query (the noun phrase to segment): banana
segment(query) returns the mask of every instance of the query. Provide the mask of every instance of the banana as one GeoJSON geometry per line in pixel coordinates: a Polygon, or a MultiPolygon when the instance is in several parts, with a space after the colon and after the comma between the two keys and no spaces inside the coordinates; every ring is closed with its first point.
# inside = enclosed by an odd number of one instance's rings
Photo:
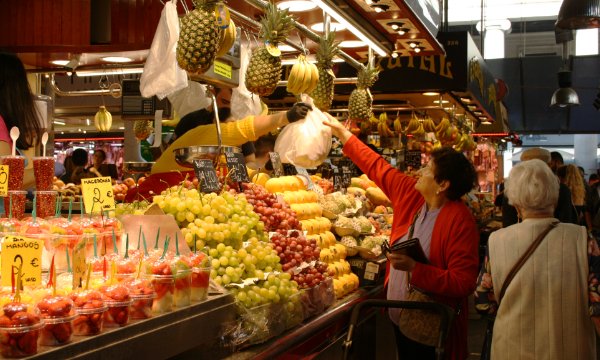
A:
{"type": "Polygon", "coordinates": [[[442,145],[440,141],[435,141],[433,144],[433,150],[434,150],[438,149],[442,147],[442,145]]]}
{"type": "Polygon", "coordinates": [[[412,133],[417,130],[420,124],[420,123],[416,117],[411,117],[406,129],[404,130],[408,133],[412,133]]]}
{"type": "Polygon", "coordinates": [[[421,137],[425,135],[425,131],[422,124],[420,123],[417,129],[418,130],[413,131],[412,135],[413,134],[416,137],[421,137]]]}
{"type": "Polygon", "coordinates": [[[435,124],[431,118],[428,117],[424,120],[423,125],[425,132],[429,133],[430,132],[435,132],[436,130],[435,124]]]}
{"type": "Polygon", "coordinates": [[[401,126],[401,122],[399,118],[400,117],[396,117],[396,118],[393,123],[393,127],[395,132],[399,134],[401,134],[402,130],[401,126]]]}
{"type": "Polygon", "coordinates": [[[307,93],[311,93],[316,89],[319,78],[318,67],[317,69],[316,65],[312,63],[308,63],[309,69],[310,67],[311,77],[311,81],[306,92],[307,93]]]}
{"type": "Polygon", "coordinates": [[[445,131],[450,125],[448,118],[443,118],[440,122],[436,127],[436,133],[440,133],[445,132],[445,131]]]}
{"type": "Polygon", "coordinates": [[[222,56],[226,54],[231,48],[236,40],[237,34],[235,23],[230,19],[229,26],[224,30],[222,39],[221,40],[219,48],[216,55],[217,58],[222,56]]]}
{"type": "Polygon", "coordinates": [[[384,136],[390,137],[394,137],[395,135],[395,133],[391,130],[387,124],[387,122],[384,122],[382,126],[386,135],[384,136]]]}
{"type": "Polygon", "coordinates": [[[311,81],[312,75],[311,70],[310,72],[309,65],[311,65],[307,62],[305,57],[303,56],[302,60],[303,78],[300,88],[299,93],[306,93],[306,91],[311,81]]]}
{"type": "Polygon", "coordinates": [[[369,120],[370,122],[374,124],[378,124],[379,123],[379,119],[377,118],[372,114],[372,115],[369,120]]]}
{"type": "Polygon", "coordinates": [[[287,91],[295,95],[299,94],[301,92],[302,88],[301,89],[304,74],[303,69],[302,59],[305,55],[300,55],[297,60],[292,67],[290,74],[288,78],[287,91]]]}

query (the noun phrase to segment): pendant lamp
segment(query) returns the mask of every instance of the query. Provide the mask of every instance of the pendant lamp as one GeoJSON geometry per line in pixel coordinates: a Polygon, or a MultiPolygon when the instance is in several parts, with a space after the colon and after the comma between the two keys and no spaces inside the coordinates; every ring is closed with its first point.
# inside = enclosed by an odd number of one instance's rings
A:
{"type": "Polygon", "coordinates": [[[556,25],[554,26],[564,29],[581,29],[600,28],[600,0],[564,0],[562,4],[558,15],[556,25]]]}
{"type": "Polygon", "coordinates": [[[567,107],[579,105],[579,99],[578,95],[575,90],[571,87],[572,83],[571,76],[571,71],[567,70],[562,70],[558,72],[558,76],[559,88],[553,93],[550,106],[553,107],[567,107]]]}

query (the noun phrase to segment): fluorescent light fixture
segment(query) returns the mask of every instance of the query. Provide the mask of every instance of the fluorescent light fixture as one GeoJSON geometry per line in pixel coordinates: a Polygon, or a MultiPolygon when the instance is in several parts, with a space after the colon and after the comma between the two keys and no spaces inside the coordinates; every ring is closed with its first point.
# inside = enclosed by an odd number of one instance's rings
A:
{"type": "Polygon", "coordinates": [[[117,129],[121,130],[125,130],[125,127],[120,127],[117,129]]]}
{"type": "Polygon", "coordinates": [[[460,100],[464,103],[470,103],[471,101],[471,99],[467,97],[461,97],[460,100]]]}
{"type": "Polygon", "coordinates": [[[341,42],[340,42],[339,46],[342,48],[356,48],[363,47],[367,46],[367,43],[363,42],[365,41],[353,40],[346,40],[341,42]]]}
{"type": "Polygon", "coordinates": [[[127,63],[133,61],[131,58],[118,56],[106,56],[108,57],[103,57],[102,60],[106,62],[121,63],[127,63]]]}
{"type": "Polygon", "coordinates": [[[112,75],[140,74],[143,73],[143,68],[112,68],[93,70],[77,70],[75,74],[79,77],[95,76],[112,75]]]}
{"type": "Polygon", "coordinates": [[[322,0],[311,0],[325,12],[338,22],[342,24],[353,34],[363,41],[379,55],[382,56],[387,56],[388,51],[368,36],[364,32],[360,30],[347,19],[339,12],[326,3],[322,0]]]}
{"type": "MultiPolygon", "coordinates": [[[[481,124],[484,125],[490,125],[493,123],[489,121],[481,121],[481,124]]],[[[502,139],[503,141],[505,140],[503,139],[502,139]]]]}
{"type": "Polygon", "coordinates": [[[477,116],[484,114],[480,111],[474,111],[473,114],[477,116]]]}
{"type": "MultiPolygon", "coordinates": [[[[340,23],[336,22],[331,22],[330,25],[330,31],[341,31],[346,29],[346,26],[340,23]]],[[[323,22],[319,22],[314,24],[310,26],[310,29],[316,32],[324,32],[324,24],[323,22]]]]}
{"type": "Polygon", "coordinates": [[[54,61],[50,61],[50,63],[56,65],[60,66],[64,66],[68,64],[69,62],[69,60],[52,60],[54,61]]]}
{"type": "Polygon", "coordinates": [[[57,125],[61,125],[63,126],[67,124],[64,121],[60,120],[54,120],[53,123],[57,125]]]}
{"type": "Polygon", "coordinates": [[[290,52],[297,51],[296,49],[289,45],[285,44],[281,44],[277,46],[281,52],[290,52]]]}
{"type": "Polygon", "coordinates": [[[302,12],[311,10],[317,7],[317,5],[308,0],[291,0],[287,1],[282,1],[276,4],[279,9],[287,9],[291,12],[302,12]]]}
{"type": "Polygon", "coordinates": [[[438,104],[445,104],[450,102],[447,100],[434,100],[433,103],[438,104]]]}
{"type": "Polygon", "coordinates": [[[90,126],[90,120],[88,117],[86,120],[86,125],[89,126],[90,126]]]}
{"type": "Polygon", "coordinates": [[[425,96],[438,96],[441,94],[438,92],[423,92],[422,95],[425,96]]]}

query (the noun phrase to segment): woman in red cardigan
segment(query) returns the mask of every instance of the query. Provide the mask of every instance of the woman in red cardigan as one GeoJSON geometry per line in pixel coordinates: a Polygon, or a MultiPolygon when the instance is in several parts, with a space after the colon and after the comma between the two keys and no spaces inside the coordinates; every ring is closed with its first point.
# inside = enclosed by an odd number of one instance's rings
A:
{"type": "MultiPolygon", "coordinates": [[[[394,211],[391,240],[396,241],[407,241],[410,226],[414,221],[413,238],[418,238],[430,264],[420,263],[405,255],[395,254],[387,255],[391,266],[387,275],[387,299],[392,300],[406,300],[408,281],[407,273],[410,272],[410,284],[429,294],[438,301],[460,310],[447,339],[446,359],[467,359],[467,298],[475,289],[478,270],[479,233],[474,219],[468,207],[461,201],[461,197],[472,189],[477,178],[473,166],[464,155],[450,148],[444,148],[434,151],[430,162],[418,172],[417,178],[408,176],[396,169],[353,135],[331,116],[331,123],[323,123],[331,127],[333,135],[339,138],[344,145],[343,151],[366,175],[378,185],[391,200],[394,211]]],[[[399,355],[403,359],[435,359],[435,349],[406,338],[396,325],[395,330],[399,355]]],[[[398,324],[399,309],[389,309],[391,321],[398,324]]]]}

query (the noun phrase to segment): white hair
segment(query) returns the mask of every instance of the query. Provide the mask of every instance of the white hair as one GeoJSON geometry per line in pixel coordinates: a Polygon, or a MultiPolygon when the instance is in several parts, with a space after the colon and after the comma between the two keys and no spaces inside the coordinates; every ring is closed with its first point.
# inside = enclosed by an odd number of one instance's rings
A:
{"type": "Polygon", "coordinates": [[[505,184],[505,192],[510,204],[521,209],[532,212],[553,212],[557,204],[559,192],[559,181],[550,168],[544,161],[536,159],[532,159],[518,164],[511,169],[510,174],[505,184]]]}

